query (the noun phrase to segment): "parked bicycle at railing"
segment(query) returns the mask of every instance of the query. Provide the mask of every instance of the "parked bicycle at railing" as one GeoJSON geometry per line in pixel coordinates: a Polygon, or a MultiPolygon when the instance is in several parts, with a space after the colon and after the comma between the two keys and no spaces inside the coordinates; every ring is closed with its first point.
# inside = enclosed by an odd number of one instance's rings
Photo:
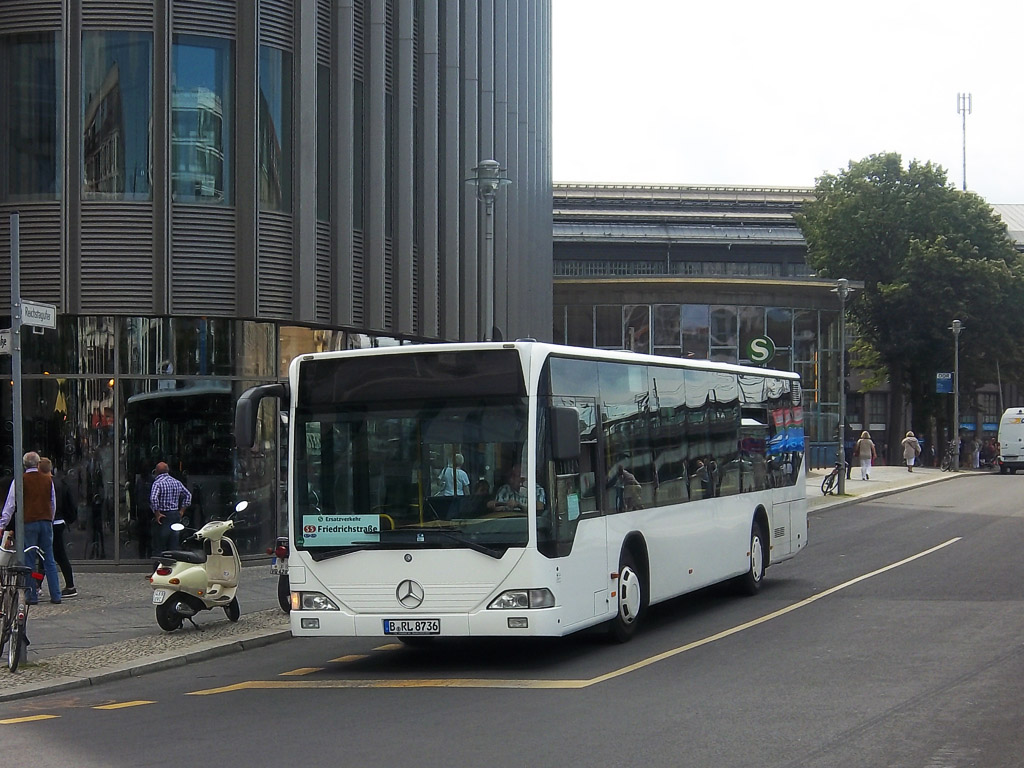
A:
{"type": "Polygon", "coordinates": [[[846,479],[849,480],[849,466],[844,466],[843,460],[837,457],[833,468],[824,478],[821,485],[823,495],[830,495],[838,492],[838,484],[840,472],[846,471],[846,479]]]}
{"type": "MultiPolygon", "coordinates": [[[[31,578],[35,581],[34,585],[37,590],[44,579],[42,550],[37,546],[30,546],[25,551],[25,561],[32,565],[16,565],[12,564],[0,566],[0,656],[7,650],[7,664],[10,671],[16,672],[24,651],[29,643],[27,635],[27,622],[30,603],[28,597],[31,578]]],[[[0,556],[6,563],[16,563],[16,550],[0,547],[0,556]]]]}
{"type": "Polygon", "coordinates": [[[952,439],[948,444],[940,463],[940,469],[943,471],[950,471],[958,466],[957,458],[958,450],[958,441],[952,439]]]}

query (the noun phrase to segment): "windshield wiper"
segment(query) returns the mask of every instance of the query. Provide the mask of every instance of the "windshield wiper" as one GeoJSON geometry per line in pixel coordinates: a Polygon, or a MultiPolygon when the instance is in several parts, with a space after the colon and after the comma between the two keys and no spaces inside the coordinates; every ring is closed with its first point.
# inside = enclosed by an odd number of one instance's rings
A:
{"type": "Polygon", "coordinates": [[[457,529],[453,527],[447,528],[432,527],[424,530],[423,532],[438,533],[471,549],[489,556],[495,559],[501,559],[505,552],[486,546],[465,537],[459,534],[457,529]]]}

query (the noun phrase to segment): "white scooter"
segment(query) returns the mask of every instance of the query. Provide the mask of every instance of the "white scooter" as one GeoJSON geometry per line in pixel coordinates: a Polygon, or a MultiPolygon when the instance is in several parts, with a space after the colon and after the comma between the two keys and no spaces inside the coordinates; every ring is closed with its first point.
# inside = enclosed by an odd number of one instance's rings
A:
{"type": "MultiPolygon", "coordinates": [[[[172,550],[163,552],[157,559],[156,569],[150,578],[158,626],[167,631],[173,631],[181,627],[186,618],[196,627],[193,618],[199,611],[222,607],[229,621],[237,622],[241,614],[236,594],[241,567],[241,560],[235,543],[225,535],[235,526],[230,518],[222,521],[210,521],[184,541],[194,540],[202,545],[202,550],[172,550]]],[[[242,501],[235,507],[236,512],[244,510],[249,503],[242,501]]],[[[171,526],[174,530],[185,530],[183,525],[176,523],[171,526]]]]}

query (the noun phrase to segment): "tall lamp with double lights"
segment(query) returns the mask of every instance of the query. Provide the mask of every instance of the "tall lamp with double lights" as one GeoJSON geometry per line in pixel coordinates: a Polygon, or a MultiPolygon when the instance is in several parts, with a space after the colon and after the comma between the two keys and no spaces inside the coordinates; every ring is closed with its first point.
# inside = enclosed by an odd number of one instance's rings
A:
{"type": "Polygon", "coordinates": [[[485,257],[478,272],[478,296],[479,304],[478,323],[484,340],[495,340],[494,309],[495,284],[494,280],[495,266],[493,210],[497,191],[503,186],[510,184],[511,180],[502,175],[506,172],[495,159],[481,160],[472,171],[473,175],[465,181],[475,186],[477,199],[485,204],[485,257]]]}

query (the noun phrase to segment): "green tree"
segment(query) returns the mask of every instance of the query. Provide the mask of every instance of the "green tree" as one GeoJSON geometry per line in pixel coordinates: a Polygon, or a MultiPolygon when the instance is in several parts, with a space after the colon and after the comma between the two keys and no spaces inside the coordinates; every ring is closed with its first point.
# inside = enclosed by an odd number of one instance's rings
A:
{"type": "Polygon", "coordinates": [[[913,161],[906,167],[897,153],[870,155],[837,174],[826,174],[817,180],[814,197],[795,218],[808,244],[808,262],[820,276],[864,281],[864,290],[853,293],[847,307],[860,337],[853,351],[857,364],[872,371],[873,383],[888,380],[891,390],[887,443],[893,461],[904,432],[905,398],[909,398],[918,429],[933,417],[948,424],[944,414],[952,399],[934,394],[935,373],[953,370],[953,337],[949,327],[955,317],[966,327],[960,338],[960,385],[962,409],[970,403],[966,394],[996,379],[998,364],[1004,377],[1024,370],[1017,343],[1024,333],[1024,260],[1014,247],[1002,220],[981,197],[952,187],[941,166],[913,161]]]}

